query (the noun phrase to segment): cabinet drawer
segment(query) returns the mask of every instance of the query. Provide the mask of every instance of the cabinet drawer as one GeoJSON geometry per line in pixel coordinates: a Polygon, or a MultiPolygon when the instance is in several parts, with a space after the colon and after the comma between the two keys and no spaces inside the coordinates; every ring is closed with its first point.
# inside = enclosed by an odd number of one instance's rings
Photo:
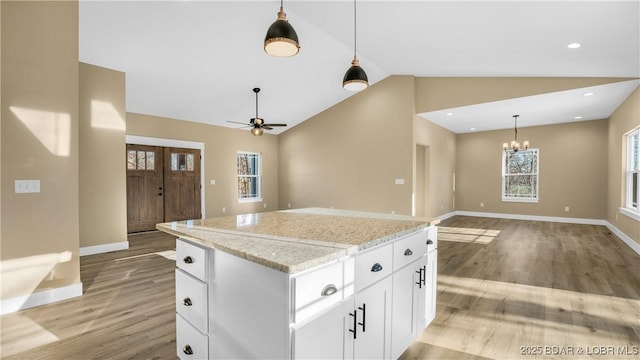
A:
{"type": "Polygon", "coordinates": [[[355,256],[355,291],[357,292],[363,289],[377,281],[381,280],[392,272],[393,244],[389,243],[380,247],[378,247],[355,256]]]}
{"type": "Polygon", "coordinates": [[[195,327],[202,333],[207,333],[208,328],[207,297],[207,284],[185,273],[184,271],[177,269],[175,272],[176,290],[175,295],[175,301],[176,311],[185,319],[195,327]]]}
{"type": "Polygon", "coordinates": [[[208,337],[202,334],[178,314],[176,317],[176,348],[178,357],[183,360],[200,359],[208,359],[208,337]]]}
{"type": "Polygon", "coordinates": [[[179,268],[201,280],[205,281],[206,267],[206,254],[207,250],[184,240],[178,239],[176,242],[176,264],[179,268]]]}
{"type": "Polygon", "coordinates": [[[404,238],[395,241],[393,245],[393,267],[394,271],[403,267],[426,254],[427,248],[426,241],[427,243],[427,232],[426,229],[418,233],[412,234],[404,238]]]}
{"type": "Polygon", "coordinates": [[[335,264],[321,268],[297,277],[293,278],[294,296],[294,321],[299,322],[312,316],[320,311],[329,307],[339,302],[343,299],[344,285],[344,278],[343,261],[335,264]]]}

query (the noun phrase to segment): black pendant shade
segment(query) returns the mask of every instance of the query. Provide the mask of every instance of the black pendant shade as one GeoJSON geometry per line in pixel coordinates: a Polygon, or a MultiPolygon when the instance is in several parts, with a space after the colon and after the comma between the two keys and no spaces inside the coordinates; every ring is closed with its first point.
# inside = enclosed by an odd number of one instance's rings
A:
{"type": "Polygon", "coordinates": [[[368,86],[368,80],[367,76],[365,72],[359,65],[359,60],[355,56],[352,61],[352,65],[346,72],[343,78],[343,88],[347,90],[354,91],[358,91],[364,89],[368,86]]]}
{"type": "Polygon", "coordinates": [[[299,51],[300,48],[297,34],[293,27],[289,23],[286,19],[286,15],[281,5],[277,20],[268,28],[264,43],[264,49],[269,55],[281,57],[288,57],[296,55],[299,51]]]}

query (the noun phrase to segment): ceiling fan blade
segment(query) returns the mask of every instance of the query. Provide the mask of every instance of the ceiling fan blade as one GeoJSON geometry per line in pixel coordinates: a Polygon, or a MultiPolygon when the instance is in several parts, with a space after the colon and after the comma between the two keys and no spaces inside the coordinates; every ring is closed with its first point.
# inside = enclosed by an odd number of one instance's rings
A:
{"type": "Polygon", "coordinates": [[[263,124],[263,128],[265,126],[274,127],[278,127],[287,126],[287,124],[279,123],[270,123],[268,124],[263,124]]]}
{"type": "Polygon", "coordinates": [[[268,130],[272,130],[273,128],[267,125],[262,125],[261,128],[268,130]]]}
{"type": "Polygon", "coordinates": [[[251,124],[244,123],[233,121],[226,121],[230,123],[245,125],[248,126],[251,124]]]}

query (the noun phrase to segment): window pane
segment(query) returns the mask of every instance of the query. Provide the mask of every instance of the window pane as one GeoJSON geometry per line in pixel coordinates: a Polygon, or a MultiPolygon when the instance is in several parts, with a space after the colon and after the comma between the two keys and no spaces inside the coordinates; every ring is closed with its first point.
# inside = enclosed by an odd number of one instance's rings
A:
{"type": "Polygon", "coordinates": [[[632,161],[632,171],[636,171],[640,170],[640,132],[636,132],[632,137],[631,141],[632,161]]]}
{"type": "Polygon", "coordinates": [[[182,153],[178,155],[178,169],[181,171],[185,171],[186,169],[186,154],[182,153]]]}
{"type": "Polygon", "coordinates": [[[238,175],[248,175],[250,174],[249,167],[249,162],[248,157],[250,157],[246,154],[238,154],[237,164],[238,170],[238,175]]]}
{"type": "Polygon", "coordinates": [[[127,169],[134,170],[136,169],[136,151],[134,150],[130,150],[128,151],[127,152],[127,169]]]}
{"type": "Polygon", "coordinates": [[[144,151],[137,151],[137,169],[139,170],[143,170],[146,168],[145,153],[144,151]]]}
{"type": "Polygon", "coordinates": [[[194,171],[194,155],[192,154],[187,154],[186,165],[186,170],[189,171],[194,171]]]}
{"type": "Polygon", "coordinates": [[[632,192],[631,201],[632,207],[638,209],[638,174],[637,172],[632,174],[632,192]]]}
{"type": "Polygon", "coordinates": [[[171,171],[177,171],[178,169],[178,154],[176,153],[171,153],[171,171]]]}
{"type": "Polygon", "coordinates": [[[536,177],[532,175],[512,175],[506,177],[505,182],[505,187],[504,191],[506,197],[527,198],[534,197],[537,195],[535,190],[536,186],[536,177]]]}
{"type": "Polygon", "coordinates": [[[149,170],[154,170],[155,164],[155,154],[153,151],[150,151],[146,152],[146,169],[149,170]]]}

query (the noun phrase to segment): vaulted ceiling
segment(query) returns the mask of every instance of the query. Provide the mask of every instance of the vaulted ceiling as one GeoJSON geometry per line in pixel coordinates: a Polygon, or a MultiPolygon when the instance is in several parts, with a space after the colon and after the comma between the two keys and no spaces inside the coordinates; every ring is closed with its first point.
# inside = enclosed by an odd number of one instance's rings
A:
{"type": "MultiPolygon", "coordinates": [[[[284,9],[300,40],[301,52],[293,58],[273,58],[262,50],[266,30],[275,19],[280,3],[276,1],[95,1],[80,0],[80,61],[126,72],[126,111],[232,127],[238,126],[227,121],[247,122],[255,113],[254,87],[260,87],[260,116],[268,122],[286,122],[292,127],[354,94],[341,88],[342,78],[354,54],[354,4],[350,1],[284,1],[284,9]]],[[[372,84],[392,75],[414,75],[420,77],[611,77],[640,78],[640,1],[370,1],[357,1],[357,54],[372,84]],[[576,42],[583,45],[577,49],[568,49],[567,44],[576,42]]],[[[604,119],[639,85],[637,79],[620,83],[440,111],[421,115],[457,133],[512,127],[512,113],[531,114],[526,125],[572,121],[579,115],[581,120],[604,119]],[[595,92],[587,104],[582,94],[586,92],[595,92]]],[[[276,128],[273,133],[287,131],[276,128]]]]}

